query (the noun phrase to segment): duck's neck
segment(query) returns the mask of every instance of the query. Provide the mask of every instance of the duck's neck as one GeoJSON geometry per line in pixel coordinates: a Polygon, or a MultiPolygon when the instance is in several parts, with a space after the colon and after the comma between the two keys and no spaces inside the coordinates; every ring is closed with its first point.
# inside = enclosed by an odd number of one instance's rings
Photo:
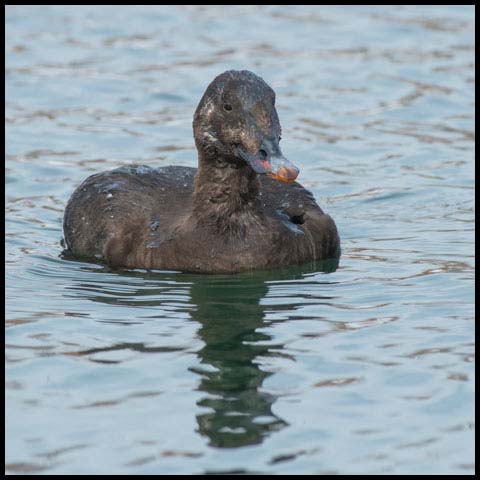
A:
{"type": "Polygon", "coordinates": [[[200,152],[198,169],[195,177],[193,199],[193,213],[197,222],[214,228],[222,232],[244,235],[246,230],[250,226],[260,222],[263,217],[262,204],[259,197],[260,182],[255,172],[248,166],[239,166],[228,162],[221,158],[207,159],[200,152]]]}

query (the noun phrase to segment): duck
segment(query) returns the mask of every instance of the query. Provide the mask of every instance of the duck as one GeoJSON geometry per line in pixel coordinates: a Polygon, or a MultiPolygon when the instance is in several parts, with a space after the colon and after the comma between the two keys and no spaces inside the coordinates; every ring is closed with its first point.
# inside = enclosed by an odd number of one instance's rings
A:
{"type": "Polygon", "coordinates": [[[320,208],[311,192],[296,181],[300,170],[283,155],[280,146],[281,128],[275,105],[275,92],[262,78],[247,70],[228,70],[215,77],[202,96],[193,116],[193,134],[198,156],[198,168],[179,166],[152,167],[140,164],[128,165],[91,175],[75,189],[66,206],[63,219],[63,229],[65,253],[72,257],[128,269],[169,270],[192,273],[220,274],[272,269],[340,257],[340,239],[334,220],[320,208]]]}

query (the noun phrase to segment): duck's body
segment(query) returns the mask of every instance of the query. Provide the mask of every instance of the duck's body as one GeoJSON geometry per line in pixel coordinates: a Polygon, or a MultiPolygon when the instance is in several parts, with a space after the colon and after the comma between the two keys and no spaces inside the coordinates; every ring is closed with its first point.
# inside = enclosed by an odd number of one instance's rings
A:
{"type": "MultiPolygon", "coordinates": [[[[283,157],[278,147],[278,132],[271,133],[271,123],[275,128],[276,113],[271,107],[268,115],[257,106],[263,102],[263,94],[257,103],[250,102],[263,124],[252,134],[253,127],[246,125],[243,117],[228,124],[231,116],[225,122],[212,116],[212,93],[207,90],[195,114],[194,128],[199,158],[199,169],[175,166],[154,169],[146,166],[125,167],[90,176],[76,189],[68,203],[64,218],[64,233],[67,249],[75,256],[100,259],[110,265],[131,268],[162,269],[208,273],[232,273],[256,269],[263,269],[337,257],[340,253],[339,237],[333,220],[320,209],[310,192],[293,180],[299,171],[283,157]],[[266,173],[273,178],[256,173],[266,173]]],[[[210,87],[223,76],[237,81],[236,92],[238,96],[240,76],[248,74],[248,81],[255,82],[259,78],[248,72],[226,72],[215,80],[210,87]]],[[[222,103],[229,91],[223,82],[222,103]]],[[[258,99],[258,92],[254,92],[253,97],[258,99]]]]}
{"type": "Polygon", "coordinates": [[[196,169],[176,166],[153,169],[143,166],[116,169],[91,176],[75,191],[67,207],[64,222],[64,232],[67,247],[78,256],[101,259],[111,265],[132,268],[161,269],[210,273],[231,273],[248,270],[269,268],[338,256],[339,240],[333,220],[320,209],[310,193],[297,183],[282,184],[267,177],[259,177],[258,197],[241,211],[231,211],[222,203],[212,205],[212,210],[202,215],[195,210],[194,183],[196,169]]]}

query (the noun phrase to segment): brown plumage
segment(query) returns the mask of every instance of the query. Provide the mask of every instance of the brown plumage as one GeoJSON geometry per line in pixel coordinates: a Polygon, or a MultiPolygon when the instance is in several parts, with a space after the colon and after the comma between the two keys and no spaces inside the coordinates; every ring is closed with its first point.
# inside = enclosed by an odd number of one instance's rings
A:
{"type": "Polygon", "coordinates": [[[152,168],[145,166],[128,166],[90,176],[75,190],[66,207],[64,218],[64,234],[67,251],[77,257],[100,259],[109,265],[130,268],[162,269],[208,273],[232,273],[256,269],[263,269],[339,257],[340,243],[334,221],[321,210],[310,193],[294,180],[299,170],[284,158],[279,148],[280,126],[274,104],[275,93],[262,79],[248,71],[227,71],[215,78],[204,94],[195,113],[193,126],[198,155],[198,169],[175,166],[152,168]]]}

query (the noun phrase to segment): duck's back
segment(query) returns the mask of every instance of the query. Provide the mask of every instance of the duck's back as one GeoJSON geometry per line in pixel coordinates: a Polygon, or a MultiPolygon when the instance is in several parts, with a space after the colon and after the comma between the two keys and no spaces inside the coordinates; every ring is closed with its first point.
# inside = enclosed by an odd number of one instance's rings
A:
{"type": "Polygon", "coordinates": [[[156,244],[162,236],[166,236],[180,213],[187,211],[190,207],[193,188],[193,180],[196,168],[173,166],[154,168],[142,165],[131,165],[89,176],[74,192],[66,207],[63,224],[65,243],[68,250],[76,256],[101,259],[113,264],[128,266],[126,260],[131,255],[132,251],[142,245],[149,246],[149,236],[156,244]]]}

